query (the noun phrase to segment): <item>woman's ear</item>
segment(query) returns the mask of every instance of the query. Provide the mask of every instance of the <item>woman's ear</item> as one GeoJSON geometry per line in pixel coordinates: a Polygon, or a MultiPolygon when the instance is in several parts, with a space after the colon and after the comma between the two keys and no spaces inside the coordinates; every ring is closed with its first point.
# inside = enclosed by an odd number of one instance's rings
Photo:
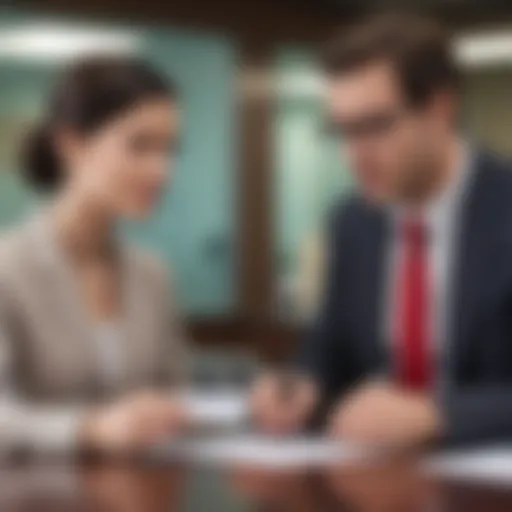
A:
{"type": "Polygon", "coordinates": [[[65,168],[73,169],[80,160],[84,149],[84,144],[83,137],[70,128],[66,127],[56,129],[53,136],[54,140],[54,146],[65,168]]]}

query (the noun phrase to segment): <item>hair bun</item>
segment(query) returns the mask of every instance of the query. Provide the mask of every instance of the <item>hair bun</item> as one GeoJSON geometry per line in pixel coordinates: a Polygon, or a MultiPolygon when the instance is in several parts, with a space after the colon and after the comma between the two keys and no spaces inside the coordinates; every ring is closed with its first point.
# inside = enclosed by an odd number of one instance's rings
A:
{"type": "Polygon", "coordinates": [[[61,172],[59,159],[55,150],[54,145],[50,131],[43,124],[31,132],[28,136],[23,146],[21,155],[23,176],[30,185],[39,190],[49,191],[53,189],[59,184],[61,177],[61,172]]]}

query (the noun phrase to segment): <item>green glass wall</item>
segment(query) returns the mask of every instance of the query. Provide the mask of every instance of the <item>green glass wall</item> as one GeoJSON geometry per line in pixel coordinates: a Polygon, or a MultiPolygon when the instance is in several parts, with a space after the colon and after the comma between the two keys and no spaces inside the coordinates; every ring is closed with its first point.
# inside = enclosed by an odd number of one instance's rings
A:
{"type": "Polygon", "coordinates": [[[275,245],[277,253],[279,294],[296,278],[300,249],[308,238],[322,232],[329,207],[351,187],[348,171],[343,163],[343,148],[341,142],[330,139],[325,130],[324,100],[320,74],[313,59],[306,53],[294,48],[286,48],[281,51],[278,57],[275,71],[277,91],[277,113],[275,122],[276,186],[274,203],[276,215],[275,245]]]}

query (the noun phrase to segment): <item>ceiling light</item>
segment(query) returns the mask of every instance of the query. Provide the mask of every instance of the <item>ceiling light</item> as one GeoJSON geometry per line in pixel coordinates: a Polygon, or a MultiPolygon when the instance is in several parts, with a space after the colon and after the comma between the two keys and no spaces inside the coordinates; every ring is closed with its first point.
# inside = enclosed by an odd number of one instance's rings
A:
{"type": "Polygon", "coordinates": [[[507,64],[512,64],[512,32],[490,32],[486,33],[461,35],[455,40],[455,52],[457,57],[461,63],[469,68],[476,68],[507,64]]]}
{"type": "Polygon", "coordinates": [[[140,46],[140,37],[132,32],[82,28],[59,25],[45,25],[37,24],[5,29],[0,34],[0,58],[23,60],[50,61],[59,61],[72,59],[87,54],[129,54],[136,53],[140,46]]]}

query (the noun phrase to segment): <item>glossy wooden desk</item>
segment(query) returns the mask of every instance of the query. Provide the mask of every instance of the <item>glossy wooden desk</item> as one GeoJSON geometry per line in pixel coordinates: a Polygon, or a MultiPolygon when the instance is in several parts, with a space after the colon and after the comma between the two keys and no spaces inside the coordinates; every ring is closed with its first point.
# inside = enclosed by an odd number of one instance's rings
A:
{"type": "Polygon", "coordinates": [[[202,468],[115,464],[76,465],[60,463],[17,464],[2,468],[0,474],[0,510],[8,512],[82,512],[240,512],[244,511],[283,512],[351,511],[374,512],[499,512],[512,511],[512,491],[493,489],[481,486],[429,480],[417,474],[410,461],[396,461],[370,465],[328,469],[320,471],[265,471],[247,468],[202,468]]]}

